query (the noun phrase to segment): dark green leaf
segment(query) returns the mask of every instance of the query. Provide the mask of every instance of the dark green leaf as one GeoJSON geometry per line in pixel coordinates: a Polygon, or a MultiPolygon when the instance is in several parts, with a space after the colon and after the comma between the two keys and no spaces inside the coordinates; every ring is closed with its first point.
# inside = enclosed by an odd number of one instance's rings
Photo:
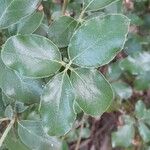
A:
{"type": "Polygon", "coordinates": [[[44,37],[36,35],[32,34],[34,35],[17,35],[10,38],[7,41],[3,47],[2,54],[1,53],[2,57],[4,63],[9,67],[15,70],[16,70],[22,75],[39,78],[49,76],[59,70],[61,65],[61,58],[60,53],[58,49],[51,41],[44,37]]]}
{"type": "Polygon", "coordinates": [[[42,85],[41,81],[27,78],[24,77],[7,68],[3,63],[1,59],[0,60],[0,86],[3,91],[6,95],[7,96],[14,99],[15,100],[21,101],[25,103],[32,103],[39,102],[40,100],[40,96],[42,92],[42,85]]]}
{"type": "Polygon", "coordinates": [[[129,21],[125,16],[121,15],[107,15],[104,17],[97,17],[90,20],[86,22],[81,26],[80,26],[71,39],[68,50],[69,50],[69,54],[70,58],[74,64],[85,67],[96,67],[101,66],[110,62],[123,47],[125,42],[128,31],[129,23],[129,21]]]}
{"type": "Polygon", "coordinates": [[[42,12],[35,12],[37,13],[33,13],[33,14],[23,18],[18,22],[17,23],[17,24],[10,26],[10,28],[9,29],[12,34],[30,34],[34,32],[40,25],[44,16],[44,13],[42,12]]]}
{"type": "Polygon", "coordinates": [[[77,25],[77,21],[74,18],[70,17],[65,16],[61,17],[56,20],[50,25],[48,33],[48,37],[59,47],[67,47],[69,43],[71,37],[77,25]]]}
{"type": "Polygon", "coordinates": [[[64,72],[57,75],[52,79],[51,79],[45,87],[42,96],[41,113],[42,119],[44,123],[44,126],[46,126],[50,135],[62,135],[68,132],[71,128],[76,116],[74,111],[73,108],[74,101],[75,97],[73,91],[70,81],[69,77],[68,77],[67,73],[64,72]]]}
{"type": "Polygon", "coordinates": [[[107,109],[111,104],[113,97],[113,93],[110,85],[103,76],[102,74],[98,73],[98,71],[96,70],[92,70],[81,68],[82,69],[77,69],[71,72],[71,81],[73,85],[76,95],[76,100],[79,105],[83,110],[86,113],[90,115],[95,116],[102,115],[107,109]]]}
{"type": "Polygon", "coordinates": [[[38,5],[38,3],[42,0],[1,0],[0,5],[0,28],[6,28],[11,25],[17,22],[22,18],[31,14],[35,11],[38,5]]]}

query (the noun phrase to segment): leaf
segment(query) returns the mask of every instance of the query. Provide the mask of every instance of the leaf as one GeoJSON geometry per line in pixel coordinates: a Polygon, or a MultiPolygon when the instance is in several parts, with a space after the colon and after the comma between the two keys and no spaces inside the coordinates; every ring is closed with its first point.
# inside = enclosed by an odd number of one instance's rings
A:
{"type": "Polygon", "coordinates": [[[1,59],[0,60],[0,87],[6,95],[7,96],[10,98],[29,104],[37,102],[41,101],[40,100],[40,96],[42,92],[42,85],[41,81],[27,78],[22,76],[7,68],[3,63],[1,59]]]}
{"type": "Polygon", "coordinates": [[[146,123],[150,125],[150,109],[147,109],[144,103],[140,100],[136,103],[135,108],[135,114],[138,120],[144,122],[142,123],[146,123]]]}
{"type": "Polygon", "coordinates": [[[12,130],[14,129],[12,129],[7,136],[5,140],[5,144],[8,149],[11,150],[29,150],[21,141],[17,136],[18,135],[13,134],[16,133],[12,130]]]}
{"type": "Polygon", "coordinates": [[[146,107],[144,103],[142,103],[144,102],[140,100],[136,103],[135,108],[135,113],[137,118],[141,120],[143,117],[145,113],[146,109],[146,107]]]}
{"type": "Polygon", "coordinates": [[[23,120],[18,123],[18,134],[21,140],[28,148],[36,150],[59,150],[61,145],[60,144],[56,139],[49,136],[45,133],[41,124],[41,122],[37,121],[36,121],[23,120]]]}
{"type": "Polygon", "coordinates": [[[148,142],[150,142],[150,129],[142,122],[140,122],[139,125],[138,129],[141,136],[143,140],[143,141],[147,143],[148,142]]]}
{"type": "Polygon", "coordinates": [[[135,129],[134,129],[133,125],[124,125],[123,127],[119,128],[117,132],[113,132],[112,135],[112,146],[115,147],[119,146],[123,147],[127,147],[126,148],[132,145],[132,142],[134,138],[135,133],[135,129]]]}
{"type": "Polygon", "coordinates": [[[120,62],[120,67],[123,69],[121,70],[127,71],[132,74],[135,75],[144,74],[146,72],[150,71],[150,53],[148,52],[142,52],[144,53],[140,53],[133,55],[135,56],[129,56],[120,62]]]}
{"type": "Polygon", "coordinates": [[[104,65],[108,63],[116,56],[118,52],[120,52],[124,45],[128,31],[129,25],[129,21],[125,16],[121,15],[107,15],[104,17],[97,17],[85,22],[84,24],[80,26],[71,39],[68,49],[69,55],[73,63],[79,66],[88,67],[98,67],[104,65]]]}
{"type": "Polygon", "coordinates": [[[17,22],[22,18],[27,16],[33,13],[36,9],[38,5],[41,0],[31,0],[33,1],[29,0],[1,0],[0,11],[0,28],[6,28],[11,25],[17,22]]]}
{"type": "Polygon", "coordinates": [[[12,32],[13,35],[18,34],[30,34],[34,32],[40,25],[43,19],[44,15],[44,13],[42,12],[35,12],[37,13],[33,13],[33,14],[28,16],[21,19],[20,20],[20,21],[16,23],[18,24],[15,24],[11,26],[10,25],[9,31],[12,32]]]}
{"type": "Polygon", "coordinates": [[[109,80],[113,82],[114,81],[119,79],[122,73],[122,71],[120,67],[119,68],[119,64],[120,63],[117,62],[113,63],[108,66],[108,71],[106,75],[108,79],[109,77],[109,80]]]}
{"type": "Polygon", "coordinates": [[[7,66],[17,71],[22,75],[30,77],[40,78],[49,76],[53,74],[60,69],[61,65],[61,57],[60,53],[58,49],[51,41],[44,37],[36,35],[32,34],[34,35],[17,35],[12,37],[8,39],[3,47],[1,54],[2,55],[2,59],[6,66],[7,66]]]}
{"type": "Polygon", "coordinates": [[[118,1],[116,0],[84,0],[85,5],[84,3],[85,6],[83,6],[88,8],[85,10],[95,11],[103,8],[111,4],[112,3],[118,1]]]}
{"type": "Polygon", "coordinates": [[[5,110],[5,117],[11,119],[9,120],[13,119],[14,113],[13,109],[11,105],[8,105],[5,110]]]}
{"type": "Polygon", "coordinates": [[[67,47],[69,43],[70,39],[71,38],[74,31],[78,23],[74,18],[66,16],[61,16],[63,17],[60,17],[51,24],[48,31],[48,36],[57,46],[62,48],[63,47],[67,47]]]}
{"type": "Polygon", "coordinates": [[[28,109],[28,106],[25,106],[24,103],[17,101],[15,103],[15,112],[17,113],[21,113],[28,109]]]}
{"type": "MultiPolygon", "coordinates": [[[[136,90],[148,90],[150,87],[150,75],[149,77],[150,71],[145,71],[144,73],[144,71],[139,75],[137,76],[134,82],[134,86],[136,90]]],[[[140,68],[139,71],[141,71],[140,68]]]]}
{"type": "Polygon", "coordinates": [[[92,70],[81,68],[72,71],[71,76],[71,81],[73,85],[75,92],[76,96],[76,100],[79,105],[83,110],[86,113],[90,115],[95,116],[102,115],[107,109],[111,104],[113,97],[113,93],[110,85],[102,75],[103,74],[98,73],[98,71],[96,70],[92,70]]]}
{"type": "Polygon", "coordinates": [[[44,89],[41,99],[42,101],[41,108],[40,112],[41,112],[42,119],[44,123],[44,126],[48,129],[48,133],[53,136],[53,135],[57,136],[62,135],[66,133],[71,129],[76,116],[73,109],[73,105],[75,97],[70,81],[69,77],[68,77],[67,73],[64,72],[57,75],[52,79],[48,82],[44,89]]]}
{"type": "Polygon", "coordinates": [[[132,95],[132,89],[127,83],[120,81],[116,81],[118,82],[114,82],[113,81],[112,86],[114,89],[117,95],[122,99],[127,99],[131,97],[132,95]]]}

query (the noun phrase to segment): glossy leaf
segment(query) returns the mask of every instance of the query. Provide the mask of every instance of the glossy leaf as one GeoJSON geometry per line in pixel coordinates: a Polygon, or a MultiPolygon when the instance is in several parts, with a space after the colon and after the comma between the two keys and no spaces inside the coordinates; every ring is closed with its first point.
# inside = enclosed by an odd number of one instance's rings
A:
{"type": "Polygon", "coordinates": [[[3,63],[1,59],[0,60],[0,86],[3,91],[8,97],[13,99],[16,100],[21,101],[25,103],[32,103],[39,102],[40,100],[40,96],[42,92],[42,82],[38,80],[30,79],[22,76],[7,68],[3,63]]]}
{"type": "Polygon", "coordinates": [[[6,28],[11,25],[17,22],[22,18],[31,14],[35,11],[38,5],[41,0],[31,0],[33,1],[29,0],[1,0],[0,5],[0,28],[6,28]]]}
{"type": "Polygon", "coordinates": [[[124,125],[123,127],[119,128],[117,132],[112,133],[112,146],[115,147],[119,146],[123,147],[127,147],[126,148],[132,145],[132,142],[134,138],[135,131],[133,125],[124,125]]]}
{"type": "Polygon", "coordinates": [[[70,39],[71,38],[74,31],[76,27],[78,22],[73,18],[71,17],[70,17],[65,16],[61,17],[54,21],[50,26],[48,32],[48,37],[59,47],[67,47],[69,43],[70,39]]]}
{"type": "Polygon", "coordinates": [[[61,145],[60,144],[56,139],[49,136],[45,133],[41,124],[41,122],[35,121],[23,120],[18,123],[18,134],[21,140],[28,148],[38,150],[59,150],[61,145]]]}
{"type": "Polygon", "coordinates": [[[36,35],[32,34],[34,35],[17,35],[10,38],[7,41],[3,47],[2,54],[2,58],[5,65],[13,69],[18,71],[21,75],[25,75],[26,76],[40,78],[52,75],[53,74],[60,69],[61,63],[61,58],[60,53],[57,47],[49,40],[44,37],[36,35]]]}
{"type": "Polygon", "coordinates": [[[37,13],[33,13],[33,14],[28,16],[21,19],[19,20],[21,21],[17,22],[17,24],[10,26],[10,28],[9,29],[12,34],[30,34],[34,32],[40,25],[44,16],[44,13],[42,12],[35,12],[37,13]]]}
{"type": "Polygon", "coordinates": [[[103,8],[111,4],[112,3],[118,1],[116,0],[84,0],[85,5],[84,3],[85,6],[83,7],[87,7],[87,10],[90,10],[95,11],[103,8]]]}
{"type": "Polygon", "coordinates": [[[112,101],[113,97],[113,93],[109,83],[106,80],[97,70],[92,70],[81,68],[73,71],[72,70],[71,77],[71,81],[73,85],[75,92],[76,96],[76,100],[79,105],[83,110],[86,113],[90,115],[95,116],[102,115],[107,109],[110,105],[112,101]]]}
{"type": "Polygon", "coordinates": [[[68,77],[67,73],[61,73],[57,75],[52,79],[48,82],[44,89],[41,100],[42,100],[41,109],[41,113],[42,119],[44,123],[44,126],[48,129],[48,133],[51,135],[62,135],[68,132],[71,128],[76,116],[74,111],[73,109],[73,105],[75,97],[70,81],[69,77],[68,77]]]}
{"type": "Polygon", "coordinates": [[[81,26],[80,26],[71,39],[68,49],[70,58],[73,62],[73,64],[75,64],[79,66],[88,67],[96,67],[101,66],[110,62],[123,47],[125,42],[128,31],[129,23],[129,21],[125,16],[121,15],[107,15],[103,17],[97,17],[90,20],[86,22],[81,26]]]}

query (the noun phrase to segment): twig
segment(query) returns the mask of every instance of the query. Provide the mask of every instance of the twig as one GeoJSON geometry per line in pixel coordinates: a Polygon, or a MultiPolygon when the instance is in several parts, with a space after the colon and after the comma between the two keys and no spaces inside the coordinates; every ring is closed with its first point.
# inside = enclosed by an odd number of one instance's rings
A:
{"type": "Polygon", "coordinates": [[[62,11],[62,15],[65,15],[68,2],[68,0],[64,0],[63,2],[62,11]]]}
{"type": "Polygon", "coordinates": [[[81,140],[82,136],[82,132],[84,125],[84,115],[81,121],[81,125],[80,130],[79,137],[77,141],[77,143],[75,149],[75,150],[79,150],[81,140]]]}
{"type": "Polygon", "coordinates": [[[7,127],[2,136],[0,140],[0,149],[4,141],[8,134],[15,122],[15,118],[13,118],[7,127]]]}

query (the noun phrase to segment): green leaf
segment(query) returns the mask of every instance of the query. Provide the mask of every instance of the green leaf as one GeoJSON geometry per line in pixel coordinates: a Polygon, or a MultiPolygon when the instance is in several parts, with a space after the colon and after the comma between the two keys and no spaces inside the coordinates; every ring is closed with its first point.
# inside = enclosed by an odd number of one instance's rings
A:
{"type": "Polygon", "coordinates": [[[20,74],[25,76],[32,77],[40,78],[49,76],[53,74],[60,69],[61,65],[61,57],[60,53],[58,49],[51,41],[44,37],[32,34],[30,35],[17,35],[12,37],[8,39],[3,47],[1,54],[2,55],[2,59],[6,66],[18,71],[20,74]]]}
{"type": "Polygon", "coordinates": [[[3,63],[1,59],[0,60],[0,87],[6,95],[7,96],[10,98],[26,103],[32,103],[39,102],[40,100],[40,96],[42,92],[42,85],[41,81],[27,78],[22,76],[7,68],[3,63]]]}
{"type": "Polygon", "coordinates": [[[83,6],[88,8],[85,10],[95,11],[103,8],[111,4],[112,3],[118,1],[116,0],[84,0],[85,6],[83,6]]]}
{"type": "Polygon", "coordinates": [[[19,20],[21,21],[17,22],[17,24],[10,26],[9,30],[13,35],[18,34],[30,34],[34,32],[40,25],[43,19],[44,15],[44,13],[42,12],[35,12],[37,13],[33,13],[33,14],[28,16],[21,19],[19,20]]]}
{"type": "Polygon", "coordinates": [[[25,106],[24,103],[17,101],[15,103],[15,112],[17,113],[21,113],[25,111],[28,107],[29,106],[25,106]]]}
{"type": "Polygon", "coordinates": [[[126,148],[132,145],[132,142],[134,138],[135,133],[135,129],[134,129],[133,125],[124,125],[123,127],[119,128],[117,132],[113,132],[112,135],[112,146],[115,147],[119,146],[123,147],[127,147],[126,148]]]}
{"type": "Polygon", "coordinates": [[[44,89],[41,99],[42,100],[41,109],[41,114],[44,125],[47,129],[49,134],[52,135],[58,135],[56,136],[62,135],[66,133],[71,129],[76,116],[74,111],[73,108],[74,101],[75,97],[70,81],[69,77],[68,77],[67,73],[64,72],[57,75],[52,79],[48,82],[44,89]]]}
{"type": "Polygon", "coordinates": [[[144,121],[142,122],[146,123],[150,125],[150,109],[147,109],[144,103],[140,100],[136,103],[135,110],[135,114],[137,118],[139,121],[144,121]]]}
{"type": "MultiPolygon", "coordinates": [[[[134,82],[134,86],[136,90],[148,90],[150,87],[150,74],[149,76],[150,72],[150,71],[144,71],[146,72],[141,72],[143,73],[136,77],[136,78],[134,82]]],[[[141,71],[140,68],[139,70],[141,71]]]]}
{"type": "Polygon", "coordinates": [[[13,134],[16,133],[12,130],[14,129],[12,129],[7,136],[5,140],[5,144],[8,149],[11,150],[29,150],[21,141],[17,136],[18,135],[13,134]]]}
{"type": "Polygon", "coordinates": [[[118,52],[120,52],[124,45],[128,31],[129,25],[129,21],[125,16],[121,15],[107,15],[104,17],[97,17],[85,22],[82,26],[80,26],[71,39],[68,49],[69,55],[73,63],[79,66],[88,67],[98,67],[104,65],[108,63],[115,57],[118,52]]]}
{"type": "Polygon", "coordinates": [[[97,70],[92,70],[81,68],[73,71],[72,70],[71,77],[71,81],[73,85],[75,92],[76,96],[76,100],[79,105],[83,110],[86,113],[90,115],[95,116],[102,115],[107,109],[111,104],[113,97],[113,93],[110,85],[103,76],[104,75],[100,74],[97,70]]]}
{"type": "Polygon", "coordinates": [[[59,150],[61,146],[59,142],[56,139],[49,136],[45,133],[41,124],[41,122],[35,121],[23,120],[18,123],[18,134],[21,140],[28,148],[38,150],[59,150]]]}
{"type": "Polygon", "coordinates": [[[11,25],[17,22],[22,18],[31,14],[35,11],[38,5],[41,0],[31,0],[33,1],[29,0],[1,0],[0,9],[0,28],[6,28],[11,25]]]}
{"type": "Polygon", "coordinates": [[[143,72],[147,72],[150,71],[150,53],[148,52],[142,52],[144,53],[140,53],[133,55],[135,56],[129,56],[120,62],[120,68],[121,66],[122,70],[127,71],[130,73],[134,75],[143,74],[145,73],[143,72]]]}
{"type": "Polygon", "coordinates": [[[140,122],[139,125],[138,129],[141,136],[143,140],[143,141],[147,143],[148,142],[150,142],[150,129],[142,122],[140,122]]]}
{"type": "Polygon", "coordinates": [[[106,75],[108,79],[109,77],[109,80],[113,82],[114,81],[119,79],[122,73],[122,71],[120,67],[119,68],[119,64],[120,63],[117,62],[113,63],[108,66],[108,71],[106,75]]]}
{"type": "Polygon", "coordinates": [[[136,103],[135,108],[135,112],[136,116],[138,119],[142,119],[145,113],[146,107],[144,103],[142,103],[144,102],[140,100],[136,103]]]}
{"type": "Polygon", "coordinates": [[[127,99],[131,97],[132,95],[132,89],[127,83],[120,81],[116,81],[118,82],[114,82],[113,81],[112,86],[114,89],[117,95],[122,99],[127,99]]]}
{"type": "Polygon", "coordinates": [[[57,46],[62,48],[63,47],[67,47],[69,43],[70,39],[71,38],[74,31],[78,23],[74,18],[66,16],[63,16],[59,18],[53,22],[52,23],[49,28],[48,32],[48,36],[57,46]]]}
{"type": "Polygon", "coordinates": [[[5,110],[5,117],[11,119],[9,120],[13,119],[14,113],[13,109],[11,105],[8,105],[5,110]]]}

